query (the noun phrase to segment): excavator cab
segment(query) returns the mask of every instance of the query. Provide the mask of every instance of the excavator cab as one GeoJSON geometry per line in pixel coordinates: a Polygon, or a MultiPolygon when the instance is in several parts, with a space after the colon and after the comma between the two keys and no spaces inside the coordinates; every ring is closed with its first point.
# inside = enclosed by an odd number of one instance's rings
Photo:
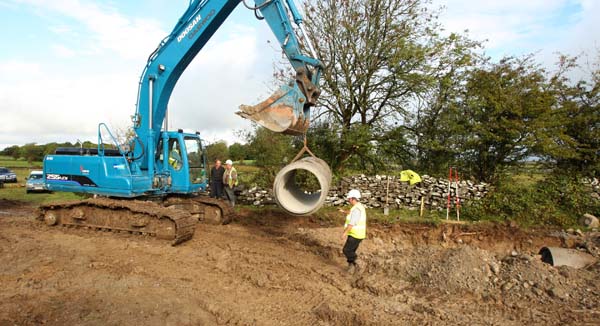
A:
{"type": "Polygon", "coordinates": [[[187,194],[205,190],[207,185],[206,170],[206,159],[202,144],[198,134],[185,133],[181,130],[176,132],[172,131],[167,132],[163,132],[157,147],[156,163],[157,171],[154,182],[154,187],[158,189],[168,187],[170,192],[187,194]]]}

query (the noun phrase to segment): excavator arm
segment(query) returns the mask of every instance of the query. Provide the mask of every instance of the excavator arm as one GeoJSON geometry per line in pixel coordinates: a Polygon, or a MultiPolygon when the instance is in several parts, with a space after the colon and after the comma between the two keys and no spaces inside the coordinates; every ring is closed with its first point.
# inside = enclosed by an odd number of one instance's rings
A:
{"type": "MultiPolygon", "coordinates": [[[[49,225],[59,225],[144,234],[172,240],[173,245],[191,239],[198,219],[224,221],[231,217],[231,210],[221,201],[197,195],[206,188],[205,163],[199,134],[163,130],[169,99],[178,79],[197,54],[240,2],[240,0],[192,0],[173,30],[150,55],[139,82],[137,106],[133,119],[136,136],[127,150],[122,149],[104,123],[99,124],[98,149],[68,148],[58,150],[44,159],[44,176],[47,189],[54,191],[70,191],[111,197],[41,205],[39,218],[49,225]],[[118,149],[104,149],[103,134],[109,135],[118,149]],[[152,202],[129,200],[123,198],[152,199],[152,202]]],[[[302,32],[302,19],[291,0],[256,0],[254,7],[246,5],[269,24],[296,73],[295,79],[283,86],[270,98],[255,106],[241,106],[241,115],[275,131],[291,134],[303,134],[308,126],[310,109],[319,95],[318,82],[322,65],[318,60],[303,53],[305,47],[296,31],[302,32]]],[[[297,215],[308,214],[319,208],[327,195],[331,174],[326,164],[313,156],[299,161],[285,169],[274,186],[276,200],[289,212],[297,215]],[[307,170],[317,176],[322,192],[306,193],[294,184],[295,169],[307,170]]],[[[310,48],[305,37],[303,41],[310,48]]]]}
{"type": "MultiPolygon", "coordinates": [[[[235,8],[240,4],[241,0],[191,0],[189,6],[169,35],[162,40],[157,48],[150,56],[140,79],[136,112],[133,118],[135,132],[138,138],[137,142],[145,145],[135,147],[133,158],[141,160],[142,168],[152,169],[154,150],[158,142],[158,136],[165,117],[170,96],[178,80],[188,65],[235,8]]],[[[318,83],[322,65],[316,58],[302,27],[302,18],[292,0],[256,0],[253,7],[244,2],[244,6],[254,11],[257,17],[266,21],[281,45],[283,51],[296,72],[295,78],[266,100],[254,106],[241,105],[238,114],[274,131],[290,134],[303,134],[308,127],[310,115],[310,107],[314,105],[319,95],[318,83]],[[305,54],[305,48],[309,48],[310,55],[305,54]]]]}
{"type": "Polygon", "coordinates": [[[288,134],[303,134],[309,126],[310,107],[315,105],[320,92],[318,85],[322,65],[316,58],[315,52],[304,30],[302,17],[295,6],[293,0],[277,1],[265,1],[256,1],[256,7],[248,9],[255,10],[255,14],[258,18],[258,10],[262,15],[279,41],[285,54],[296,72],[295,78],[288,85],[284,85],[274,94],[266,100],[255,106],[241,105],[238,114],[243,117],[250,119],[271,130],[288,134]],[[304,54],[300,42],[301,38],[297,32],[301,35],[312,57],[304,54]],[[291,16],[296,27],[292,25],[291,16]]]}

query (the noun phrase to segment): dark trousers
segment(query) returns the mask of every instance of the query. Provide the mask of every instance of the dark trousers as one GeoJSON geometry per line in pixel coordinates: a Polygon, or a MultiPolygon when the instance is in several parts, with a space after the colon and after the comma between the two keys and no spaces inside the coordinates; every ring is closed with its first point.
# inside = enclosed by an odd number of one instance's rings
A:
{"type": "Polygon", "coordinates": [[[343,248],[343,252],[346,257],[349,264],[355,264],[355,263],[357,256],[356,251],[359,246],[360,242],[361,244],[362,239],[357,239],[351,236],[348,236],[344,246],[343,248]]]}
{"type": "Polygon", "coordinates": [[[218,181],[213,181],[211,184],[211,188],[210,197],[213,198],[220,198],[224,196],[223,193],[223,183],[218,181]]]}

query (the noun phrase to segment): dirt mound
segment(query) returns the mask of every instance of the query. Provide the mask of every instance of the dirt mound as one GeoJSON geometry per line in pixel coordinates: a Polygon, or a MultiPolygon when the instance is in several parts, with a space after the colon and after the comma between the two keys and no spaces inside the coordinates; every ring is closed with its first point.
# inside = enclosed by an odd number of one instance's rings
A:
{"type": "Polygon", "coordinates": [[[427,268],[421,272],[425,275],[423,281],[427,286],[442,288],[451,292],[469,291],[476,294],[481,294],[488,290],[494,271],[498,272],[499,264],[490,252],[469,246],[461,246],[461,247],[444,250],[439,254],[439,259],[433,260],[428,258],[424,264],[427,268]]]}

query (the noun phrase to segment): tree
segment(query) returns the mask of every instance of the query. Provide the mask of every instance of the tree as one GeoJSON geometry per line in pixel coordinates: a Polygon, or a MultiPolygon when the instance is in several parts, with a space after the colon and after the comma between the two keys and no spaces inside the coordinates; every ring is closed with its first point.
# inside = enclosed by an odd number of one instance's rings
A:
{"type": "Polygon", "coordinates": [[[548,121],[556,102],[554,94],[548,87],[545,70],[533,63],[530,56],[522,58],[506,57],[496,64],[489,64],[470,73],[461,110],[465,133],[464,142],[460,144],[461,157],[468,172],[481,180],[492,181],[502,169],[521,162],[533,153],[533,148],[553,134],[556,130],[548,121]]]}
{"type": "Polygon", "coordinates": [[[409,130],[415,145],[414,158],[416,165],[415,169],[432,174],[445,175],[449,165],[460,166],[460,144],[464,144],[466,133],[461,122],[463,114],[461,107],[464,98],[466,82],[469,75],[477,66],[482,57],[477,51],[481,48],[481,44],[456,34],[451,34],[446,38],[438,40],[435,46],[439,54],[431,73],[433,78],[430,88],[423,92],[414,112],[404,127],[409,130]]]}
{"type": "Polygon", "coordinates": [[[277,169],[286,164],[295,156],[295,150],[293,146],[293,138],[279,133],[273,132],[265,128],[257,127],[246,135],[250,154],[256,161],[256,165],[262,167],[273,167],[277,169]]]}
{"type": "Polygon", "coordinates": [[[207,159],[209,163],[211,163],[218,159],[220,160],[224,160],[228,158],[229,154],[227,144],[224,140],[220,140],[206,146],[205,148],[207,155],[207,159]]]}
{"type": "MultiPolygon", "coordinates": [[[[322,120],[321,125],[329,125],[332,131],[330,135],[335,146],[328,149],[332,166],[337,171],[347,164],[362,168],[377,169],[385,165],[378,155],[377,147],[389,140],[392,131],[397,136],[410,137],[406,132],[397,132],[397,123],[407,121],[409,114],[424,93],[430,90],[435,80],[441,58],[448,53],[442,50],[447,41],[435,32],[440,29],[435,14],[427,10],[427,1],[417,0],[398,1],[394,0],[351,0],[345,1],[325,0],[308,2],[306,10],[309,14],[307,20],[308,35],[315,43],[317,55],[325,64],[320,101],[321,109],[316,111],[316,120],[322,120]]],[[[463,40],[457,37],[453,43],[458,44],[463,40]]],[[[404,159],[406,155],[396,155],[397,159],[404,159]]],[[[409,143],[407,139],[399,143],[409,143]]]]}
{"type": "Polygon", "coordinates": [[[61,145],[55,142],[53,142],[44,145],[44,153],[45,155],[50,154],[54,154],[56,150],[58,147],[62,147],[61,145]]]}
{"type": "Polygon", "coordinates": [[[241,144],[237,142],[229,146],[229,153],[232,160],[237,161],[243,160],[248,158],[248,150],[247,145],[245,145],[241,144]]]}
{"type": "Polygon", "coordinates": [[[14,145],[6,148],[2,151],[2,155],[5,155],[10,156],[14,159],[17,160],[20,156],[20,148],[18,145],[14,145]]]}
{"type": "Polygon", "coordinates": [[[553,111],[551,119],[555,124],[554,133],[537,147],[537,153],[555,163],[555,167],[567,173],[593,177],[600,175],[600,60],[595,63],[595,67],[590,71],[590,75],[574,83],[566,76],[571,75],[574,70],[580,68],[578,64],[579,57],[569,57],[560,55],[557,73],[550,79],[550,87],[556,93],[557,104],[553,111]]]}
{"type": "Polygon", "coordinates": [[[386,132],[380,136],[376,147],[377,157],[388,167],[397,167],[400,169],[406,169],[408,168],[413,169],[417,168],[418,161],[414,154],[415,153],[411,150],[413,146],[407,141],[412,137],[408,134],[408,130],[403,126],[398,126],[386,132]],[[401,162],[404,164],[397,165],[401,162]]]}
{"type": "Polygon", "coordinates": [[[31,163],[35,161],[42,161],[44,156],[44,146],[42,145],[39,146],[34,143],[28,143],[21,148],[21,156],[25,158],[29,163],[31,163]]]}
{"type": "Polygon", "coordinates": [[[259,185],[267,187],[272,185],[277,172],[286,164],[292,160],[298,151],[293,145],[294,138],[278,133],[274,132],[262,127],[255,126],[253,130],[245,133],[245,137],[247,141],[248,151],[248,155],[254,159],[257,166],[261,167],[260,173],[256,174],[252,182],[259,185]]]}

